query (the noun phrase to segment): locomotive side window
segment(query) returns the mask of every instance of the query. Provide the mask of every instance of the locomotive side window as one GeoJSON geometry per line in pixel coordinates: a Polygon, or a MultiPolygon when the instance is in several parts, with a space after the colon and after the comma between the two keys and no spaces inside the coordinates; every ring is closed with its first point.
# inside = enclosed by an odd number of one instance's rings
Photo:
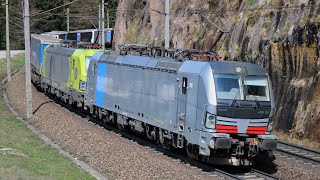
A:
{"type": "Polygon", "coordinates": [[[92,32],[84,32],[82,33],[81,34],[81,41],[84,42],[91,42],[92,36],[92,32]]]}
{"type": "Polygon", "coordinates": [[[59,39],[63,39],[64,41],[66,34],[60,34],[59,37],[59,39]]]}
{"type": "Polygon", "coordinates": [[[182,86],[182,94],[186,94],[187,92],[187,78],[185,77],[183,77],[182,86]]]}
{"type": "Polygon", "coordinates": [[[77,33],[68,33],[67,37],[69,41],[70,40],[76,41],[77,39],[77,33]]]}

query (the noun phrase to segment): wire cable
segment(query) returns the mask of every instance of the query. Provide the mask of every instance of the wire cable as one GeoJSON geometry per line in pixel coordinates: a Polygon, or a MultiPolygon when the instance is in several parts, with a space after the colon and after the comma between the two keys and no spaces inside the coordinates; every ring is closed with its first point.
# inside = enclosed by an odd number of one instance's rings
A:
{"type": "Polygon", "coordinates": [[[79,1],[81,0],[74,0],[74,1],[61,5],[51,9],[45,11],[41,11],[36,13],[31,14],[30,16],[35,16],[49,12],[51,12],[52,11],[60,8],[74,3],[79,1]]]}

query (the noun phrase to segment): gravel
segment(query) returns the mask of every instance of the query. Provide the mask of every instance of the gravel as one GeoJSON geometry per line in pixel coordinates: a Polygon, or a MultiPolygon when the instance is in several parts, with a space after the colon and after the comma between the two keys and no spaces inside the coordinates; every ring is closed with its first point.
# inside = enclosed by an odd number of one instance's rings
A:
{"type": "MultiPolygon", "coordinates": [[[[33,104],[34,116],[28,122],[56,143],[66,151],[71,153],[74,157],[85,162],[105,175],[110,179],[222,179],[224,178],[212,176],[208,173],[203,171],[199,168],[182,163],[152,149],[144,146],[122,137],[118,134],[99,127],[62,107],[56,104],[50,99],[43,94],[39,92],[33,87],[32,91],[33,95],[33,104]]],[[[298,160],[285,157],[277,157],[274,163],[275,175],[284,179],[319,179],[320,176],[319,167],[311,164],[306,164],[298,160]]],[[[13,80],[8,85],[8,95],[11,102],[22,116],[26,114],[25,91],[25,80],[24,71],[22,70],[13,76],[13,80]]],[[[268,167],[262,167],[261,170],[268,169],[268,167]]]]}
{"type": "MultiPolygon", "coordinates": [[[[33,87],[32,91],[33,97],[33,104],[34,116],[27,121],[57,144],[64,150],[71,153],[76,158],[82,160],[102,173],[110,179],[201,179],[224,179],[220,177],[212,177],[209,173],[205,172],[198,168],[182,163],[159,152],[156,152],[152,149],[136,143],[128,139],[122,137],[118,134],[101,128],[56,104],[50,99],[43,94],[39,92],[33,87]]],[[[12,80],[8,85],[8,93],[9,99],[15,108],[22,116],[26,116],[25,87],[25,80],[24,71],[22,70],[14,75],[12,80]]]]}
{"type": "Polygon", "coordinates": [[[283,154],[280,154],[280,156],[276,156],[275,164],[279,165],[277,171],[276,175],[282,179],[291,179],[289,180],[295,179],[299,180],[302,179],[306,180],[307,179],[311,179],[313,180],[320,179],[320,173],[319,168],[320,170],[320,165],[313,164],[309,162],[301,160],[302,159],[293,158],[288,156],[284,157],[283,158],[283,154]]]}

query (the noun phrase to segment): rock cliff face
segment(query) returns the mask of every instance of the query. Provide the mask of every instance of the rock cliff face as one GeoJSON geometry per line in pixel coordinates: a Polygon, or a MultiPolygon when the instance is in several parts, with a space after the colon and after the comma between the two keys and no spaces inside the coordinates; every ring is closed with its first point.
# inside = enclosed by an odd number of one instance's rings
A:
{"type": "MultiPolygon", "coordinates": [[[[314,139],[320,141],[320,82],[319,78],[320,56],[320,0],[240,0],[236,1],[218,0],[171,0],[170,19],[170,47],[179,48],[214,49],[225,59],[250,62],[264,66],[268,71],[272,79],[277,108],[275,123],[275,128],[289,131],[297,137],[314,139]],[[193,10],[201,10],[202,14],[207,17],[218,26],[223,27],[218,18],[219,14],[223,15],[222,21],[230,33],[222,33],[200,14],[195,14],[193,10]]],[[[115,44],[130,43],[136,43],[160,46],[164,45],[164,0],[135,0],[131,1],[119,0],[115,31],[115,44]]]]}

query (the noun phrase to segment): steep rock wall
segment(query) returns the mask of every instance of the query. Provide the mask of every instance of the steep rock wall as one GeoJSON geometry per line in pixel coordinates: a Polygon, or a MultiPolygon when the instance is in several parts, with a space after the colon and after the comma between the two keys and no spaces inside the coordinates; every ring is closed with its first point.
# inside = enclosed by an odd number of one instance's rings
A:
{"type": "MultiPolygon", "coordinates": [[[[275,120],[275,127],[290,132],[297,137],[314,139],[320,141],[320,82],[319,78],[320,56],[320,0],[244,0],[232,1],[222,0],[218,1],[212,0],[171,0],[170,21],[170,46],[177,48],[215,49],[224,59],[251,62],[264,66],[268,71],[272,80],[274,89],[277,109],[275,120]],[[219,26],[222,26],[217,17],[218,12],[224,15],[222,22],[231,31],[227,33],[222,33],[201,15],[192,13],[196,9],[200,10],[212,21],[219,26]]],[[[137,0],[131,1],[119,0],[115,31],[115,44],[134,43],[163,46],[164,42],[164,0],[137,0]]]]}

